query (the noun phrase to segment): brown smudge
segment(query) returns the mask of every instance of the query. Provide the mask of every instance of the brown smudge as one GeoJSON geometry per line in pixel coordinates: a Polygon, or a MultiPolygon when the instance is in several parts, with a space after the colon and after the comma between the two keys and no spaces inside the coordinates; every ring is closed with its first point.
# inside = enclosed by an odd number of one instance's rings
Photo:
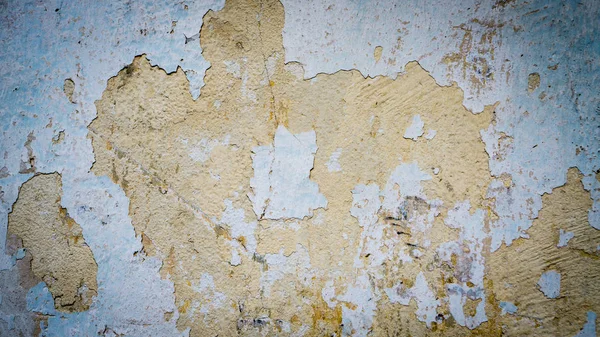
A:
{"type": "Polygon", "coordinates": [[[539,73],[532,73],[528,75],[528,87],[527,89],[529,93],[531,93],[537,89],[540,85],[540,77],[539,73]]]}
{"type": "Polygon", "coordinates": [[[73,80],[69,78],[68,78],[64,80],[63,89],[63,91],[71,103],[76,103],[74,99],[74,96],[75,84],[73,80]]]}

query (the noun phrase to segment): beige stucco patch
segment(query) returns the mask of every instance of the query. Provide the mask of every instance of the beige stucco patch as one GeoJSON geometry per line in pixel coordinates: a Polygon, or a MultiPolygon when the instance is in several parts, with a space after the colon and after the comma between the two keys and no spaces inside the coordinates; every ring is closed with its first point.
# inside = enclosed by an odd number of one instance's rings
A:
{"type": "Polygon", "coordinates": [[[54,298],[56,309],[63,311],[80,311],[87,310],[97,289],[97,266],[91,251],[85,242],[81,227],[69,215],[67,210],[61,206],[62,184],[60,174],[38,174],[23,184],[19,192],[19,197],[9,216],[8,232],[17,236],[22,239],[24,248],[32,255],[31,268],[35,276],[45,282],[54,298]]]}

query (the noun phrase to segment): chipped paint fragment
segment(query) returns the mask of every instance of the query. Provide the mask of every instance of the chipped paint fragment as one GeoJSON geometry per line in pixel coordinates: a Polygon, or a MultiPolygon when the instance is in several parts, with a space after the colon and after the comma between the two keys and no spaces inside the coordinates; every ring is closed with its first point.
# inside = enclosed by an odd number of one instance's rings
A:
{"type": "Polygon", "coordinates": [[[426,135],[425,136],[426,139],[429,140],[433,139],[437,133],[437,131],[432,129],[428,129],[428,131],[426,135]]]}
{"type": "Polygon", "coordinates": [[[189,149],[189,156],[195,161],[203,163],[210,159],[211,153],[216,146],[225,146],[229,145],[229,141],[230,137],[226,136],[222,141],[211,139],[203,138],[198,142],[192,144],[187,140],[181,140],[189,149]]]}
{"type": "Polygon", "coordinates": [[[561,274],[553,270],[545,272],[541,275],[537,285],[539,289],[547,298],[554,299],[560,297],[560,292],[561,274]]]}
{"type": "Polygon", "coordinates": [[[424,197],[421,184],[422,181],[431,180],[431,176],[420,170],[420,169],[416,162],[408,164],[404,163],[398,166],[393,172],[388,180],[382,193],[384,197],[384,201],[382,205],[383,209],[389,212],[394,216],[399,216],[400,209],[398,207],[399,203],[409,197],[417,197],[422,198],[424,197]]]}
{"type": "Polygon", "coordinates": [[[256,216],[260,219],[275,219],[294,218],[301,219],[306,216],[311,217],[314,209],[327,207],[326,197],[320,193],[317,184],[310,180],[310,171],[313,167],[314,157],[317,150],[315,131],[311,131],[293,135],[285,127],[280,125],[277,129],[273,146],[262,146],[254,148],[253,166],[255,174],[250,183],[254,193],[248,197],[253,201],[253,206],[256,216]]]}
{"type": "Polygon", "coordinates": [[[366,336],[371,329],[372,324],[376,311],[376,307],[377,299],[373,292],[370,284],[367,275],[362,275],[357,278],[357,283],[349,287],[346,292],[338,297],[339,301],[344,301],[353,304],[352,306],[342,306],[342,312],[343,334],[347,336],[366,336]]]}
{"type": "Polygon", "coordinates": [[[437,251],[446,262],[453,253],[459,258],[454,275],[460,283],[451,283],[446,286],[449,294],[450,312],[458,324],[473,329],[487,321],[485,306],[486,295],[484,289],[485,259],[483,255],[484,243],[488,236],[485,230],[484,212],[477,208],[471,215],[470,210],[471,206],[468,201],[457,204],[449,213],[445,221],[446,225],[452,228],[460,229],[459,241],[442,244],[437,251]],[[479,301],[474,315],[465,314],[464,308],[467,301],[479,301]]]}
{"type": "Polygon", "coordinates": [[[592,311],[588,311],[587,314],[587,321],[584,325],[582,329],[580,331],[575,337],[595,337],[596,335],[596,321],[597,317],[596,313],[592,311]]]}
{"type": "Polygon", "coordinates": [[[499,306],[502,310],[502,315],[509,314],[513,315],[514,314],[518,311],[518,309],[515,304],[511,302],[507,302],[501,301],[499,305],[499,306]]]}
{"type": "Polygon", "coordinates": [[[384,289],[392,303],[399,303],[403,305],[408,305],[410,300],[413,299],[417,302],[417,309],[416,314],[418,320],[426,323],[427,327],[431,327],[431,323],[436,321],[437,312],[436,309],[441,303],[436,297],[430,288],[422,272],[420,272],[417,276],[413,287],[409,289],[402,289],[402,285],[400,284],[393,288],[384,289]]]}
{"type": "Polygon", "coordinates": [[[574,237],[574,233],[572,232],[566,231],[561,228],[559,232],[559,241],[557,245],[557,247],[566,247],[569,241],[570,240],[574,237]]]}
{"type": "Polygon", "coordinates": [[[417,140],[417,138],[423,135],[424,131],[423,132],[424,123],[421,119],[420,115],[416,114],[418,115],[413,116],[412,121],[410,125],[406,130],[403,137],[409,139],[417,140]]]}
{"type": "Polygon", "coordinates": [[[330,155],[329,159],[325,165],[327,166],[329,172],[338,172],[342,171],[342,168],[339,162],[339,159],[342,153],[342,148],[338,148],[330,155]]]}

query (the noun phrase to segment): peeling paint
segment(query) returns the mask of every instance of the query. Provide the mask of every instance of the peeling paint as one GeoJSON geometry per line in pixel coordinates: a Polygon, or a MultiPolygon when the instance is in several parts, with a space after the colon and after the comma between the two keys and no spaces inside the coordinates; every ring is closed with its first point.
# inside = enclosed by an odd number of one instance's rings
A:
{"type": "Polygon", "coordinates": [[[597,316],[595,312],[591,311],[587,313],[587,321],[582,329],[576,336],[577,337],[592,337],[596,336],[596,320],[597,316]]]}
{"type": "Polygon", "coordinates": [[[231,336],[404,336],[521,335],[596,336],[599,305],[600,208],[598,88],[598,2],[545,2],[433,0],[421,4],[385,0],[376,4],[360,1],[239,0],[168,3],[152,1],[72,4],[42,1],[2,4],[3,67],[0,149],[0,335],[85,336],[231,336]]]}
{"type": "Polygon", "coordinates": [[[561,275],[557,272],[552,270],[543,273],[540,278],[537,284],[541,292],[543,292],[545,296],[552,299],[556,298],[560,296],[560,285],[561,275]]]}
{"type": "Polygon", "coordinates": [[[574,233],[572,232],[566,231],[562,229],[560,229],[559,236],[559,241],[557,245],[557,247],[566,247],[569,241],[570,240],[574,237],[574,233]]]}
{"type": "Polygon", "coordinates": [[[254,210],[258,218],[274,219],[291,218],[301,219],[306,216],[312,216],[312,210],[327,206],[327,200],[318,190],[316,183],[310,181],[309,176],[314,160],[314,155],[317,151],[316,140],[316,135],[314,131],[293,135],[284,126],[279,126],[276,132],[273,146],[263,146],[254,148],[253,166],[255,174],[250,183],[254,194],[249,196],[253,203],[254,210]]]}
{"type": "Polygon", "coordinates": [[[403,291],[401,287],[394,289],[386,289],[386,293],[392,303],[397,302],[407,306],[412,297],[417,303],[417,307],[416,315],[419,320],[426,323],[429,328],[432,322],[436,321],[437,314],[436,309],[440,304],[440,302],[435,296],[429,287],[423,273],[419,273],[415,281],[415,285],[411,288],[403,291]]]}
{"type": "Polygon", "coordinates": [[[404,138],[408,138],[410,139],[417,140],[417,138],[423,135],[424,131],[423,132],[424,122],[421,120],[420,115],[415,115],[412,120],[412,121],[410,125],[407,129],[404,134],[404,138]]]}

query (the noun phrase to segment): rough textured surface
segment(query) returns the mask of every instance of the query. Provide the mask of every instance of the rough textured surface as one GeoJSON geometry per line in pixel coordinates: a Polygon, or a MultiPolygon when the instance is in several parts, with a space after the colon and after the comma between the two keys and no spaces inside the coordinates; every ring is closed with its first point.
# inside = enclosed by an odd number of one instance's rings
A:
{"type": "Polygon", "coordinates": [[[8,229],[0,232],[0,335],[87,336],[523,336],[596,336],[600,300],[600,181],[598,99],[600,45],[597,2],[456,1],[452,0],[409,1],[241,0],[164,3],[157,1],[68,4],[38,0],[30,2],[2,2],[1,62],[4,67],[0,170],[0,225],[8,229]]]}
{"type": "Polygon", "coordinates": [[[18,199],[9,217],[8,233],[15,235],[23,240],[24,249],[32,255],[32,270],[35,276],[46,283],[53,297],[56,308],[63,311],[81,311],[89,309],[92,297],[96,295],[97,284],[96,280],[97,272],[97,266],[91,251],[83,237],[81,227],[69,215],[66,209],[61,206],[62,186],[61,178],[58,173],[43,175],[36,175],[21,186],[18,199]]]}
{"type": "MultiPolygon", "coordinates": [[[[434,259],[436,246],[448,237],[428,233],[440,205],[466,199],[480,206],[489,180],[486,154],[478,132],[490,124],[491,112],[474,115],[461,106],[462,92],[456,87],[441,88],[415,63],[406,74],[394,80],[383,78],[365,79],[356,72],[343,72],[309,81],[295,76],[284,67],[280,32],[283,22],[282,8],[276,1],[262,7],[249,1],[227,4],[221,12],[207,15],[201,38],[205,56],[212,63],[201,98],[195,102],[188,95],[183,74],[168,75],[139,58],[110,82],[98,108],[98,118],[90,125],[96,157],[95,173],[110,176],[122,186],[131,199],[130,213],[135,229],[150,240],[153,252],[169,262],[163,269],[175,282],[177,302],[181,312],[180,327],[193,322],[192,334],[203,335],[207,322],[233,334],[236,329],[255,333],[259,328],[276,333],[277,323],[240,327],[237,320],[254,320],[263,316],[290,325],[290,332],[304,331],[317,335],[336,332],[366,333],[375,314],[375,302],[370,309],[350,293],[361,292],[380,297],[386,284],[394,282],[395,275],[387,276],[384,260],[411,263],[401,271],[409,279],[434,259]],[[363,216],[353,214],[351,193],[358,182],[380,182],[383,207],[372,209],[373,223],[364,223],[363,216]],[[296,171],[310,174],[329,203],[325,205],[314,191],[314,208],[328,206],[310,219],[310,213],[293,213],[291,207],[298,207],[307,200],[293,177],[296,171]],[[205,295],[196,283],[204,274],[214,278],[221,305],[213,308],[201,322],[195,318],[205,295]],[[433,140],[415,142],[402,137],[415,112],[420,112],[425,123],[439,132],[433,140]],[[261,193],[252,183],[291,201],[283,203],[271,198],[265,212],[253,210],[261,193]],[[316,313],[311,304],[320,302],[323,284],[330,282],[336,304],[316,313]],[[277,122],[287,125],[299,143],[312,144],[315,134],[327,135],[316,139],[319,149],[304,149],[282,145],[293,135],[277,122]],[[325,165],[330,154],[341,148],[339,160],[342,172],[332,174],[325,165]],[[258,162],[262,151],[273,152],[273,169],[263,168],[258,162]],[[407,240],[393,228],[399,225],[409,229],[414,221],[415,233],[407,240]],[[411,214],[404,224],[392,224],[403,207],[411,214]],[[233,232],[240,222],[256,229],[243,236],[233,232]],[[198,161],[188,155],[194,149],[208,152],[206,161],[198,161]],[[369,276],[380,280],[374,289],[365,281],[369,276]],[[440,169],[434,180],[418,166],[432,173],[434,166],[440,169]],[[175,232],[183,233],[189,243],[183,246],[175,232]],[[147,124],[156,118],[160,118],[161,125],[147,124]],[[286,164],[286,155],[299,162],[286,164]],[[256,16],[270,18],[257,24],[256,16]],[[303,154],[316,153],[314,161],[303,154]],[[263,140],[257,149],[253,140],[263,140]],[[431,181],[421,188],[420,180],[431,181]],[[261,182],[263,171],[269,178],[261,182]],[[289,218],[284,222],[267,220],[289,218]],[[250,223],[261,219],[258,227],[250,223]],[[261,54],[269,55],[266,64],[261,54]],[[452,149],[455,156],[444,155],[452,149]],[[333,96],[329,88],[338,88],[333,96]],[[301,276],[299,285],[292,281],[301,276]],[[271,206],[280,213],[269,212],[271,206]],[[153,205],[163,205],[160,211],[153,205]]],[[[429,325],[436,314],[426,314],[429,325]]],[[[390,271],[400,273],[399,265],[390,271]]]]}
{"type": "Polygon", "coordinates": [[[22,240],[12,234],[7,241],[7,252],[15,257],[15,263],[16,269],[0,271],[0,284],[2,296],[2,300],[0,304],[0,334],[8,336],[30,336],[39,335],[40,331],[40,323],[46,320],[44,316],[28,310],[26,298],[28,290],[40,282],[41,280],[34,275],[32,271],[32,257],[30,253],[24,250],[22,246],[22,240]]]}
{"type": "Polygon", "coordinates": [[[543,207],[529,232],[529,239],[520,239],[510,247],[504,247],[490,256],[488,277],[494,281],[494,292],[499,299],[513,303],[519,308],[515,314],[506,317],[514,317],[506,323],[506,331],[511,335],[526,335],[530,334],[549,335],[576,335],[586,322],[588,311],[596,312],[600,311],[600,285],[597,281],[600,273],[600,252],[597,248],[600,237],[600,231],[594,229],[586,222],[587,212],[592,203],[588,192],[584,190],[581,180],[582,176],[577,169],[572,168],[568,172],[566,184],[543,196],[543,207]],[[561,229],[573,232],[574,236],[565,247],[557,248],[561,229]],[[507,264],[515,267],[506,268],[507,264]]]}

